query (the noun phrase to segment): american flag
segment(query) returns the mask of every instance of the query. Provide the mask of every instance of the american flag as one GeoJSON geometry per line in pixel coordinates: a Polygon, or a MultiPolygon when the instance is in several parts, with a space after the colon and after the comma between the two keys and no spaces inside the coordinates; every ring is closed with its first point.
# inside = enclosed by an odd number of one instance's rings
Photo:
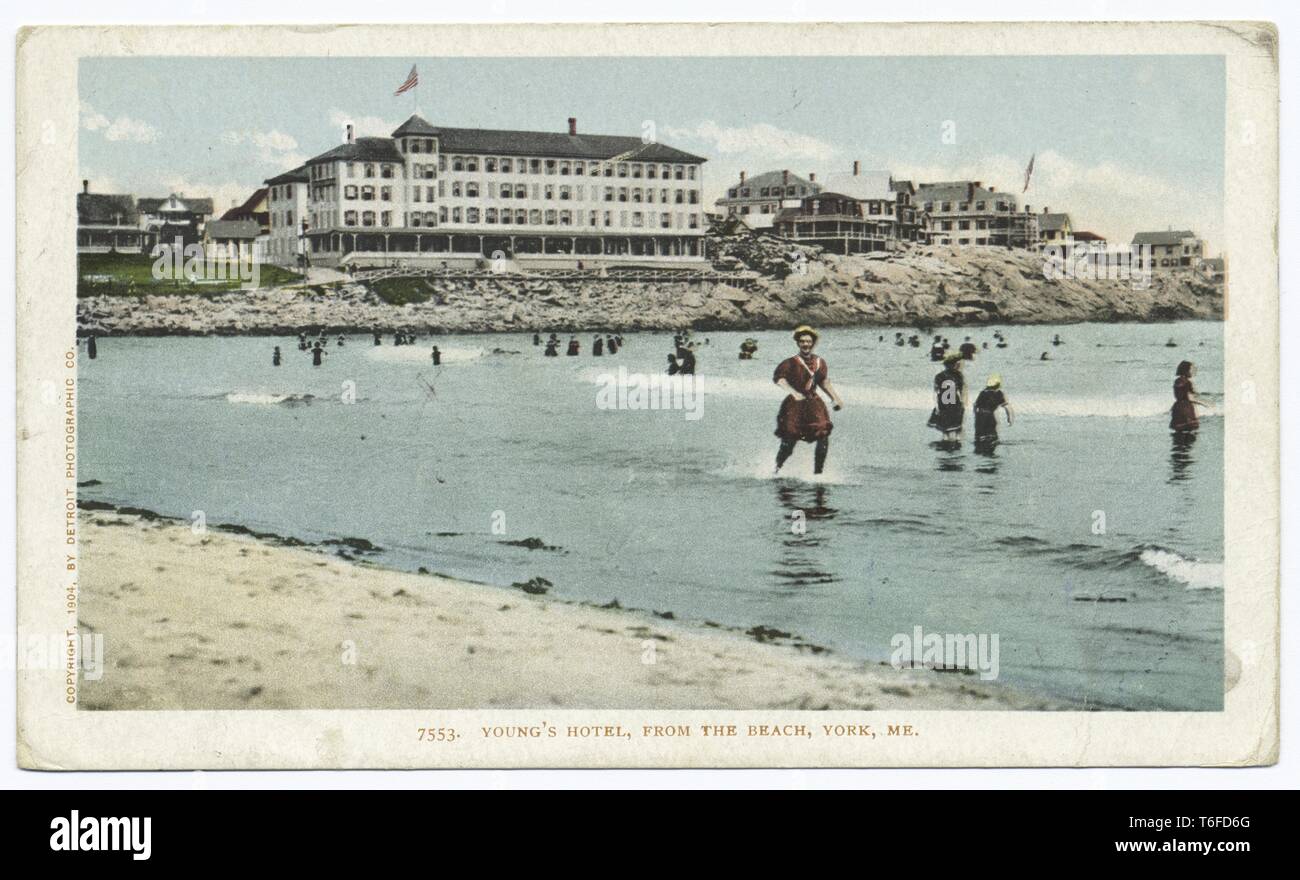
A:
{"type": "Polygon", "coordinates": [[[1035,154],[1030,157],[1031,159],[1025,173],[1024,185],[1021,193],[1027,192],[1027,190],[1033,170],[1035,154]]]}
{"type": "Polygon", "coordinates": [[[415,65],[413,65],[407,78],[401,86],[395,91],[394,96],[400,95],[417,86],[419,82],[418,73],[415,65]]]}

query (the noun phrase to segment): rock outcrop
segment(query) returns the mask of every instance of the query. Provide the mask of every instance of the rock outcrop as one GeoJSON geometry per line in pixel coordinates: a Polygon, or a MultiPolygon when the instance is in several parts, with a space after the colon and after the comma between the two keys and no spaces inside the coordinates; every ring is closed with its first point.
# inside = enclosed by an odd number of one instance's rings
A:
{"type": "Polygon", "coordinates": [[[351,281],[324,286],[295,286],[212,295],[100,296],[78,300],[80,332],[104,334],[290,334],[306,328],[323,328],[329,333],[407,328],[421,332],[636,330],[681,328],[748,330],[785,327],[806,322],[827,326],[1064,323],[1086,321],[1131,322],[1222,318],[1223,290],[1188,273],[1152,277],[1145,287],[1128,279],[1094,280],[1044,277],[1042,256],[1025,251],[925,246],[903,252],[842,257],[760,236],[718,240],[718,271],[705,280],[650,282],[591,277],[515,278],[488,275],[402,279],[402,296],[394,296],[378,282],[351,281]]]}

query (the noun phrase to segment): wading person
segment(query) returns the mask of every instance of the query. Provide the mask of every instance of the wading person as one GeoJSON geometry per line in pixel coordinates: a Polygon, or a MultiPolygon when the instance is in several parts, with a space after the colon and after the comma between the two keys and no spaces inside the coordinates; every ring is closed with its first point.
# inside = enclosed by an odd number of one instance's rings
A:
{"type": "Polygon", "coordinates": [[[959,352],[950,352],[944,356],[944,370],[936,375],[933,383],[936,399],[936,405],[927,423],[941,432],[945,441],[955,441],[959,439],[962,430],[966,400],[965,382],[961,370],[962,357],[959,352]]]}
{"type": "Polygon", "coordinates": [[[97,341],[95,335],[90,335],[87,339],[87,353],[89,359],[96,359],[97,355],[97,341]]]}
{"type": "Polygon", "coordinates": [[[1182,361],[1177,367],[1175,380],[1173,388],[1175,401],[1171,411],[1170,429],[1177,434],[1190,434],[1198,431],[1199,423],[1195,408],[1206,405],[1196,397],[1192,379],[1194,372],[1194,364],[1189,361],[1182,361]]]}
{"type": "Polygon", "coordinates": [[[814,474],[822,474],[829,447],[829,437],[833,427],[824,402],[818,394],[819,388],[831,397],[836,411],[842,409],[843,401],[829,381],[827,363],[812,351],[819,338],[815,330],[803,324],[792,334],[799,350],[797,354],[781,362],[774,371],[773,382],[788,393],[779,410],[775,434],[780,440],[774,473],[778,473],[799,441],[815,443],[814,460],[814,474]]]}
{"type": "Polygon", "coordinates": [[[373,333],[373,342],[374,346],[382,346],[382,341],[381,334],[378,332],[373,333]]]}
{"type": "Polygon", "coordinates": [[[321,342],[317,341],[311,350],[313,359],[313,366],[320,366],[322,363],[322,356],[327,353],[322,346],[321,342]]]}
{"type": "Polygon", "coordinates": [[[438,346],[436,344],[432,346],[431,356],[432,362],[434,366],[440,366],[441,362],[441,352],[438,346]]]}
{"type": "Polygon", "coordinates": [[[592,345],[592,356],[599,357],[603,356],[604,342],[601,336],[598,335],[594,337],[592,345]]]}
{"type": "Polygon", "coordinates": [[[977,445],[993,446],[998,440],[996,413],[999,408],[1004,408],[1008,426],[1013,423],[1013,410],[1003,391],[1000,375],[994,374],[989,377],[985,387],[976,398],[974,405],[974,440],[977,445]]]}
{"type": "Polygon", "coordinates": [[[567,356],[576,356],[580,354],[580,343],[576,337],[571,337],[570,341],[569,341],[566,353],[567,356]]]}
{"type": "Polygon", "coordinates": [[[281,365],[281,351],[279,346],[274,346],[272,365],[277,367],[281,365]]]}

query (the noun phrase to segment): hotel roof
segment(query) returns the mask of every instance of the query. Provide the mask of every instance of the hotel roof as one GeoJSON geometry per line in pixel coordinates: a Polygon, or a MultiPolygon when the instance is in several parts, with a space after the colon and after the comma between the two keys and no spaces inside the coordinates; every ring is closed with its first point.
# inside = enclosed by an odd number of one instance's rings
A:
{"type": "Polygon", "coordinates": [[[1195,238],[1195,234],[1191,231],[1166,230],[1153,232],[1138,232],[1133,236],[1132,244],[1139,245],[1179,245],[1184,239],[1195,238]]]}

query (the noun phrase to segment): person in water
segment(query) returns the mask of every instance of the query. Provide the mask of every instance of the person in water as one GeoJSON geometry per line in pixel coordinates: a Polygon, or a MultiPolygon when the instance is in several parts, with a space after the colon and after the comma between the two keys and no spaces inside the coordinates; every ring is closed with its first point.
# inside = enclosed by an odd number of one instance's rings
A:
{"type": "Polygon", "coordinates": [[[608,354],[613,355],[617,353],[619,346],[614,336],[611,334],[607,336],[606,347],[608,354]]]}
{"type": "Polygon", "coordinates": [[[97,355],[97,339],[93,334],[87,337],[87,354],[89,359],[96,359],[97,355]]]}
{"type": "Polygon", "coordinates": [[[381,334],[378,332],[373,333],[374,342],[374,346],[382,346],[382,341],[381,334]]]}
{"type": "Polygon", "coordinates": [[[989,445],[996,443],[998,439],[996,413],[999,408],[1004,408],[1006,412],[1007,425],[1013,424],[1013,410],[1002,389],[1001,377],[994,373],[988,379],[985,387],[976,398],[974,405],[974,421],[975,443],[989,445]]]}
{"type": "Polygon", "coordinates": [[[541,343],[541,339],[540,334],[535,332],[533,335],[533,345],[538,347],[541,343]]]}
{"type": "Polygon", "coordinates": [[[603,356],[604,342],[601,336],[598,335],[594,337],[592,347],[592,355],[596,357],[603,356]]]}
{"type": "Polygon", "coordinates": [[[431,356],[433,365],[438,367],[441,363],[441,352],[438,346],[436,344],[432,346],[431,356]]]}
{"type": "Polygon", "coordinates": [[[1195,407],[1206,405],[1196,397],[1192,379],[1194,372],[1194,364],[1189,361],[1183,361],[1177,366],[1175,382],[1173,387],[1175,402],[1171,410],[1170,430],[1178,434],[1188,434],[1196,432],[1200,426],[1195,407]]]}
{"type": "Polygon", "coordinates": [[[580,354],[580,343],[576,337],[571,337],[570,341],[569,341],[566,353],[567,356],[576,356],[580,354]]]}
{"type": "Polygon", "coordinates": [[[968,335],[960,346],[959,350],[964,360],[973,360],[976,354],[977,348],[968,335]]]}
{"type": "Polygon", "coordinates": [[[311,350],[313,358],[313,366],[318,366],[322,365],[322,356],[327,354],[320,341],[317,341],[311,350]]]}
{"type": "Polygon", "coordinates": [[[277,367],[281,365],[281,351],[279,346],[274,346],[272,365],[277,367]]]}
{"type": "Polygon", "coordinates": [[[944,358],[944,370],[935,376],[933,385],[936,397],[936,405],[927,423],[941,432],[945,441],[955,441],[959,439],[962,430],[967,396],[964,378],[961,371],[962,358],[959,352],[949,352],[944,358]]]}
{"type": "Polygon", "coordinates": [[[671,353],[669,357],[669,374],[694,375],[696,367],[696,358],[691,345],[683,341],[677,348],[675,357],[671,353]]]}
{"type": "Polygon", "coordinates": [[[558,357],[558,340],[553,337],[547,341],[544,352],[544,356],[549,357],[558,357]]]}
{"type": "Polygon", "coordinates": [[[829,449],[829,437],[833,428],[826,406],[818,393],[819,388],[831,397],[836,412],[842,409],[843,401],[828,379],[828,367],[824,359],[812,352],[819,339],[817,332],[806,324],[794,330],[793,337],[798,347],[799,353],[779,363],[773,374],[773,382],[788,393],[779,410],[775,434],[780,440],[774,473],[778,473],[799,441],[815,443],[814,458],[814,474],[822,474],[829,449]]]}

